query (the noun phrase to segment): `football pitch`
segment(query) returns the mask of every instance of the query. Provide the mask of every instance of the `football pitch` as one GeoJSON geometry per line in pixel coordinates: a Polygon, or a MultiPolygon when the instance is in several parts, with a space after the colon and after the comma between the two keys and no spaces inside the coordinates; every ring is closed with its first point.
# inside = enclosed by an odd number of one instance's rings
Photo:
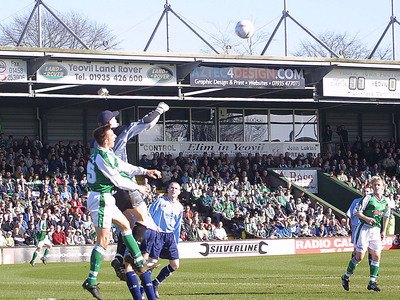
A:
{"type": "MultiPolygon", "coordinates": [[[[166,280],[159,288],[161,299],[345,299],[400,299],[400,262],[398,250],[383,251],[383,259],[381,265],[381,271],[378,281],[382,290],[379,294],[366,289],[368,281],[369,268],[366,259],[361,263],[351,279],[349,292],[344,291],[341,285],[340,277],[346,267],[350,257],[350,253],[341,253],[305,255],[223,258],[185,259],[181,261],[181,268],[166,280]]],[[[0,299],[93,299],[89,293],[80,287],[88,272],[89,263],[49,263],[45,266],[38,260],[36,267],[32,268],[29,264],[23,265],[0,265],[0,299]]],[[[132,299],[124,282],[118,281],[109,262],[103,262],[101,272],[99,277],[100,289],[104,299],[132,299]]],[[[161,267],[165,265],[167,261],[162,261],[161,267]]]]}

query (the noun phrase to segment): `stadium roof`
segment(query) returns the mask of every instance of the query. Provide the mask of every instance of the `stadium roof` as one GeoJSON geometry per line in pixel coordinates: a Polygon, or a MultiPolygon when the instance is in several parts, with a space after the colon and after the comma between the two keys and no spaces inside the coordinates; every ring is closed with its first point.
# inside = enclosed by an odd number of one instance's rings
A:
{"type": "Polygon", "coordinates": [[[340,67],[362,69],[387,70],[400,70],[400,62],[392,61],[355,60],[340,58],[273,57],[265,56],[221,55],[162,53],[150,53],[146,52],[134,53],[103,51],[11,47],[0,47],[0,60],[17,59],[27,62],[28,81],[22,82],[11,82],[3,81],[0,85],[0,96],[10,98],[33,97],[46,101],[46,99],[104,99],[104,95],[99,95],[99,89],[104,87],[108,90],[107,99],[130,100],[182,100],[195,101],[199,100],[216,101],[246,101],[283,102],[287,101],[306,102],[313,102],[316,90],[320,88],[322,78],[333,69],[340,67]],[[106,83],[82,84],[67,84],[55,82],[38,82],[37,77],[37,70],[44,64],[48,62],[72,62],[70,61],[86,63],[114,63],[131,65],[140,64],[161,64],[172,65],[176,67],[176,83],[169,85],[110,85],[106,83]],[[193,86],[190,81],[189,73],[197,67],[224,68],[232,67],[245,68],[284,68],[301,69],[304,74],[305,83],[303,88],[295,89],[263,88],[246,88],[193,86]]]}

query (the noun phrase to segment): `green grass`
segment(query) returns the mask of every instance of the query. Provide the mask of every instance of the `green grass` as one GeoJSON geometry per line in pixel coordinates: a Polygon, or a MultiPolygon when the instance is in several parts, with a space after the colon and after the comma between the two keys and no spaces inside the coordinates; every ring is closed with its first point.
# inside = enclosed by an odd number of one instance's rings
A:
{"type": "MultiPolygon", "coordinates": [[[[162,300],[175,299],[354,299],[399,299],[400,291],[400,263],[398,250],[384,251],[381,272],[378,279],[382,290],[380,294],[366,290],[368,280],[369,268],[366,260],[362,262],[351,279],[350,292],[345,292],[341,286],[340,277],[346,268],[350,257],[350,253],[286,256],[272,256],[241,258],[199,259],[187,259],[181,260],[181,268],[165,281],[159,288],[162,300]]],[[[81,284],[87,275],[89,263],[50,263],[46,265],[39,263],[34,269],[29,265],[0,265],[0,299],[93,299],[89,293],[81,288],[81,284]]],[[[117,280],[109,263],[104,261],[99,278],[102,296],[106,299],[131,299],[130,295],[125,284],[117,280]]]]}

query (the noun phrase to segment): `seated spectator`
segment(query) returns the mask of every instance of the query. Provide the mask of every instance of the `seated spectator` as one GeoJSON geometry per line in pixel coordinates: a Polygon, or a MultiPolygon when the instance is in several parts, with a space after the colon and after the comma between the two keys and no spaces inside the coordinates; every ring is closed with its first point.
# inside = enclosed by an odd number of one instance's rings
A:
{"type": "Polygon", "coordinates": [[[72,195],[67,185],[63,185],[61,195],[60,193],[60,197],[63,202],[67,202],[71,200],[72,200],[72,195]]]}
{"type": "Polygon", "coordinates": [[[200,212],[206,215],[208,215],[212,210],[213,199],[210,195],[208,191],[205,189],[203,189],[202,194],[200,198],[199,204],[199,208],[200,212]]]}
{"type": "Polygon", "coordinates": [[[196,225],[197,224],[192,223],[189,230],[187,234],[187,240],[190,241],[201,241],[196,225]]]}
{"type": "Polygon", "coordinates": [[[208,235],[209,237],[208,231],[205,227],[203,222],[201,222],[199,228],[197,228],[198,236],[200,241],[204,241],[208,240],[208,235]]]}
{"type": "Polygon", "coordinates": [[[242,215],[237,211],[234,212],[234,216],[231,220],[232,227],[231,229],[235,239],[240,239],[242,238],[242,234],[245,228],[244,225],[244,219],[242,215]]]}
{"type": "Polygon", "coordinates": [[[161,178],[162,186],[165,187],[166,187],[169,182],[170,182],[173,175],[171,171],[170,172],[170,167],[168,165],[164,165],[162,168],[161,174],[161,178]]]}
{"type": "Polygon", "coordinates": [[[53,234],[52,235],[53,244],[56,245],[66,245],[67,243],[65,234],[60,225],[56,225],[56,228],[53,234]]]}
{"type": "Polygon", "coordinates": [[[226,219],[230,220],[233,218],[235,210],[235,207],[233,202],[231,202],[230,197],[229,195],[224,195],[226,196],[222,199],[225,200],[222,202],[223,216],[226,219]]]}
{"type": "Polygon", "coordinates": [[[192,219],[194,215],[192,209],[191,211],[191,207],[188,205],[187,204],[184,208],[183,215],[183,219],[189,218],[187,219],[192,219]]]}
{"type": "Polygon", "coordinates": [[[257,229],[254,235],[255,235],[256,238],[261,238],[263,239],[267,237],[267,231],[265,227],[265,224],[264,224],[260,222],[258,222],[257,225],[257,229]]]}
{"type": "Polygon", "coordinates": [[[318,228],[317,226],[316,233],[316,237],[328,237],[328,231],[324,224],[322,222],[319,226],[318,228]]]}
{"type": "Polygon", "coordinates": [[[66,235],[66,241],[67,245],[75,245],[75,230],[74,228],[70,226],[66,231],[65,237],[66,235]]]}
{"type": "Polygon", "coordinates": [[[340,170],[338,175],[336,176],[339,181],[346,182],[348,181],[348,177],[347,176],[344,172],[344,170],[340,170]]]}
{"type": "Polygon", "coordinates": [[[6,232],[5,245],[7,247],[14,247],[15,243],[14,245],[14,241],[11,230],[6,232]]]}
{"type": "Polygon", "coordinates": [[[183,241],[187,241],[188,239],[188,233],[182,228],[180,233],[179,240],[183,242],[183,241]]]}
{"type": "Polygon", "coordinates": [[[81,230],[80,229],[76,229],[75,233],[74,240],[75,245],[84,245],[86,244],[85,237],[83,235],[81,230]]]}
{"type": "Polygon", "coordinates": [[[213,223],[212,224],[212,220],[211,217],[207,217],[205,222],[204,224],[204,228],[209,231],[213,231],[215,227],[213,223]]]}
{"type": "Polygon", "coordinates": [[[95,241],[96,235],[94,230],[91,230],[91,228],[86,228],[83,235],[85,239],[85,244],[89,244],[91,245],[95,244],[95,241]]]}
{"type": "Polygon", "coordinates": [[[223,207],[217,197],[215,192],[213,192],[214,196],[213,194],[212,211],[212,216],[216,223],[218,223],[222,220],[223,216],[223,207]]]}
{"type": "Polygon", "coordinates": [[[143,154],[142,157],[139,162],[140,167],[147,169],[149,169],[151,166],[151,160],[149,160],[146,154],[143,154]]]}
{"type": "Polygon", "coordinates": [[[275,227],[274,226],[272,227],[271,228],[267,235],[267,238],[272,239],[276,239],[280,238],[280,236],[278,232],[277,232],[275,227]]]}
{"type": "Polygon", "coordinates": [[[36,233],[35,223],[33,222],[29,222],[28,228],[25,232],[24,234],[25,242],[23,242],[27,245],[34,245],[36,233]]]}
{"type": "Polygon", "coordinates": [[[214,229],[213,234],[215,239],[218,240],[227,240],[227,234],[224,228],[223,229],[223,224],[222,222],[218,222],[216,227],[214,229]]]}
{"type": "Polygon", "coordinates": [[[83,211],[85,208],[82,203],[77,193],[75,193],[73,194],[73,198],[70,202],[71,207],[70,209],[70,213],[72,214],[81,215],[81,217],[84,213],[83,211]]]}
{"type": "Polygon", "coordinates": [[[23,234],[20,230],[20,228],[16,226],[15,228],[14,226],[13,232],[14,246],[26,246],[25,242],[25,238],[23,234]]]}

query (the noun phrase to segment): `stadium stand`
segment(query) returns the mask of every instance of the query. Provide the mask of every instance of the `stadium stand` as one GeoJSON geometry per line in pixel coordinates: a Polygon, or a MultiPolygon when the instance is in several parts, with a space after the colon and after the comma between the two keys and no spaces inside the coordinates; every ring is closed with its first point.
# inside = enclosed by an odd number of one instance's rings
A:
{"type": "MultiPolygon", "coordinates": [[[[147,186],[152,195],[147,200],[151,201],[159,194],[165,192],[165,186],[174,180],[182,186],[181,202],[185,205],[184,222],[182,227],[181,240],[188,241],[214,240],[221,234],[219,229],[216,237],[215,230],[222,223],[230,238],[289,238],[293,237],[346,236],[350,234],[348,221],[337,214],[325,203],[312,200],[307,194],[295,190],[288,184],[277,184],[269,173],[268,169],[285,167],[308,168],[315,167],[352,188],[360,191],[368,184],[371,177],[375,175],[381,176],[387,184],[385,193],[395,202],[395,210],[399,212],[400,202],[399,184],[400,168],[400,147],[391,140],[386,142],[373,138],[361,146],[358,141],[345,154],[339,149],[333,155],[291,158],[284,154],[274,158],[271,154],[250,153],[246,156],[237,155],[233,158],[223,153],[217,154],[205,152],[202,156],[193,155],[173,157],[162,153],[154,153],[150,159],[144,156],[139,162],[142,166],[156,168],[163,172],[162,180],[143,178],[139,182],[147,186]]],[[[88,190],[85,166],[90,153],[90,145],[60,141],[53,145],[44,144],[40,141],[25,136],[21,141],[11,136],[7,138],[1,133],[0,138],[0,219],[1,235],[9,240],[1,244],[8,246],[33,245],[34,241],[36,224],[45,211],[48,215],[49,228],[56,229],[58,224],[64,233],[67,245],[94,244],[95,235],[90,216],[86,208],[86,198],[88,190]]],[[[116,240],[116,234],[109,238],[116,240]]]]}

